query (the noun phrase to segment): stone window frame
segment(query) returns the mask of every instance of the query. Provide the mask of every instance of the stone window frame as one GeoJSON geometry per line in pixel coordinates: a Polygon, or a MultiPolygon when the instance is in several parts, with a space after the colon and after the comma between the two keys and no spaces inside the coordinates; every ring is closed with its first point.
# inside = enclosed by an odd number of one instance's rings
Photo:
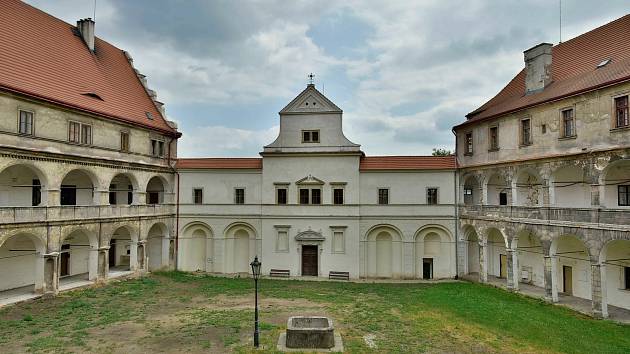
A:
{"type": "Polygon", "coordinates": [[[91,146],[92,145],[94,133],[93,126],[91,123],[85,123],[78,120],[68,120],[68,142],[72,144],[87,146],[91,146]],[[73,124],[78,124],[79,130],[78,141],[71,140],[70,128],[73,124]],[[90,136],[88,141],[84,143],[84,127],[90,127],[90,136]]]}
{"type": "Polygon", "coordinates": [[[347,184],[346,182],[330,182],[331,188],[331,204],[334,205],[343,205],[346,203],[346,199],[345,188],[347,184]],[[335,203],[335,196],[334,192],[338,189],[342,189],[342,200],[341,204],[335,203]]]}
{"type": "Polygon", "coordinates": [[[35,136],[35,117],[36,113],[34,110],[23,108],[18,107],[17,112],[17,131],[19,135],[24,136],[35,136]],[[23,133],[20,131],[21,123],[20,118],[21,120],[21,112],[26,112],[31,114],[31,129],[30,133],[23,133]]]}
{"type": "Polygon", "coordinates": [[[278,205],[288,205],[289,203],[289,189],[290,183],[288,182],[275,182],[274,185],[274,196],[275,204],[278,205]],[[279,203],[278,196],[278,190],[279,190],[283,188],[286,192],[286,203],[283,204],[279,203]]]}
{"type": "Polygon", "coordinates": [[[377,187],[376,199],[377,205],[389,205],[391,201],[391,198],[390,187],[377,187]],[[386,190],[387,192],[387,199],[386,203],[381,203],[380,195],[380,191],[382,190],[386,190]]]}
{"type": "Polygon", "coordinates": [[[152,136],[150,137],[151,147],[151,156],[153,157],[160,158],[164,158],[166,154],[165,151],[165,140],[163,136],[159,136],[155,135],[157,136],[152,136]],[[153,143],[155,141],[156,143],[158,148],[158,152],[156,154],[153,143]],[[159,148],[161,142],[161,151],[159,148]]]}
{"type": "Polygon", "coordinates": [[[617,206],[622,207],[626,207],[630,206],[630,185],[618,185],[617,188],[617,206]],[[621,198],[620,198],[622,194],[626,194],[626,202],[625,204],[621,204],[621,198]],[[626,189],[626,191],[622,193],[621,191],[622,187],[626,189]]]}
{"type": "Polygon", "coordinates": [[[572,105],[566,106],[559,109],[558,112],[559,131],[559,135],[558,140],[572,139],[577,139],[577,126],[576,105],[574,104],[572,105]],[[566,135],[566,129],[565,125],[564,112],[568,111],[572,111],[572,117],[573,125],[572,129],[573,133],[572,135],[566,135]]]}
{"type": "Polygon", "coordinates": [[[490,124],[488,127],[488,152],[498,151],[500,149],[499,142],[500,131],[499,128],[499,124],[497,121],[496,123],[490,124]],[[492,141],[492,129],[496,129],[496,145],[493,146],[492,141]]]}
{"type": "Polygon", "coordinates": [[[439,198],[440,196],[439,187],[435,186],[429,186],[425,188],[426,205],[439,205],[439,198]],[[436,202],[434,203],[429,203],[429,190],[431,189],[435,189],[436,191],[436,202]]]}
{"type": "Polygon", "coordinates": [[[533,120],[531,116],[532,115],[527,115],[520,118],[519,119],[519,147],[527,147],[533,145],[534,141],[533,136],[533,129],[532,131],[533,124],[533,120]],[[528,120],[529,122],[529,141],[524,141],[524,135],[523,122],[528,120]]]}
{"type": "Polygon", "coordinates": [[[123,152],[128,152],[130,151],[131,141],[131,135],[129,130],[121,130],[120,133],[120,151],[123,152]],[[123,135],[126,135],[126,145],[125,147],[123,143],[124,141],[123,135]]]}
{"type": "MultiPolygon", "coordinates": [[[[611,105],[610,112],[611,110],[610,131],[612,132],[621,131],[630,129],[630,124],[626,126],[617,127],[616,106],[616,99],[621,97],[628,96],[629,114],[630,115],[630,90],[626,90],[619,92],[610,95],[611,99],[610,98],[611,105]]],[[[629,118],[630,121],[630,116],[629,118]]]]}
{"type": "Polygon", "coordinates": [[[234,193],[233,191],[234,198],[233,200],[234,204],[238,205],[242,205],[246,204],[246,187],[242,187],[238,186],[233,188],[234,193]],[[242,190],[243,192],[243,199],[242,203],[239,203],[237,197],[237,190],[242,190]]]}
{"type": "Polygon", "coordinates": [[[336,226],[331,226],[329,227],[331,231],[331,254],[345,254],[346,252],[346,232],[347,226],[343,225],[334,225],[336,226]],[[341,233],[342,241],[342,250],[340,251],[335,250],[335,233],[341,233]]]}
{"type": "Polygon", "coordinates": [[[204,188],[202,187],[193,187],[192,190],[192,198],[193,204],[198,205],[203,205],[204,203],[204,188]],[[195,192],[198,190],[202,191],[201,192],[201,199],[199,203],[196,202],[196,197],[195,192]]]}
{"type": "Polygon", "coordinates": [[[472,130],[464,132],[464,155],[467,156],[472,156],[474,153],[474,135],[472,130]],[[470,145],[468,142],[468,138],[470,135],[470,145]]]}
{"type": "Polygon", "coordinates": [[[305,129],[303,130],[301,130],[301,142],[304,143],[320,143],[321,139],[320,129],[305,129]],[[313,132],[317,133],[317,140],[313,140],[312,138],[312,134],[313,132]],[[310,138],[308,141],[304,139],[305,133],[309,133],[310,138]]]}
{"type": "Polygon", "coordinates": [[[276,232],[275,245],[274,250],[275,248],[275,253],[290,253],[290,233],[291,225],[274,225],[276,232]],[[286,249],[282,249],[278,246],[280,246],[280,241],[279,237],[281,232],[285,232],[287,237],[286,244],[286,249]]]}

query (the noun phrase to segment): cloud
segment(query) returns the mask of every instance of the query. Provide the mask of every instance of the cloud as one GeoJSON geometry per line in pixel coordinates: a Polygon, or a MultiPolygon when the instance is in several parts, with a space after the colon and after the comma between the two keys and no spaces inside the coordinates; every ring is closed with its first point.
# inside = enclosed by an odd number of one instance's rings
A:
{"type": "Polygon", "coordinates": [[[268,129],[260,130],[254,130],[238,129],[221,126],[200,126],[188,134],[186,138],[181,140],[178,144],[178,150],[184,149],[186,152],[186,157],[211,157],[234,156],[242,156],[251,157],[256,156],[258,152],[262,151],[262,147],[272,142],[277,137],[279,130],[279,126],[274,126],[268,129]]]}

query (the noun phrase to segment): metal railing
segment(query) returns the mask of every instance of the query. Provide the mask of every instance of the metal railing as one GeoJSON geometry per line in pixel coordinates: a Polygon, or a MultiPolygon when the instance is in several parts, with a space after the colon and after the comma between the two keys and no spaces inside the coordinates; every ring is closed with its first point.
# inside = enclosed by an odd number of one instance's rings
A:
{"type": "Polygon", "coordinates": [[[171,214],[175,212],[175,207],[171,204],[147,204],[145,205],[100,205],[78,206],[46,206],[24,207],[0,207],[0,223],[16,223],[33,222],[56,221],[112,218],[125,217],[133,217],[171,214]]]}
{"type": "Polygon", "coordinates": [[[587,208],[546,207],[508,206],[484,205],[460,205],[460,215],[472,217],[495,217],[499,218],[532,219],[550,221],[559,221],[587,223],[622,225],[626,226],[630,225],[630,209],[587,208]]]}

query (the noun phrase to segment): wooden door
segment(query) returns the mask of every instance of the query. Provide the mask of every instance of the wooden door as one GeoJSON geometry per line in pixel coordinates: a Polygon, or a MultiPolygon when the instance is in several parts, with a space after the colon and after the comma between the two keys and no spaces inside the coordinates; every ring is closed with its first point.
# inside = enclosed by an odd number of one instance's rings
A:
{"type": "Polygon", "coordinates": [[[423,275],[423,279],[432,279],[433,277],[433,259],[431,258],[423,258],[423,264],[422,269],[423,275]]]}
{"type": "Polygon", "coordinates": [[[314,245],[302,245],[302,276],[318,276],[318,246],[314,245]]]}
{"type": "Polygon", "coordinates": [[[563,266],[563,292],[568,295],[573,295],[572,288],[572,267],[568,266],[563,266]]]}
{"type": "Polygon", "coordinates": [[[507,255],[501,254],[500,257],[500,277],[503,278],[507,278],[507,255]]]}
{"type": "Polygon", "coordinates": [[[68,276],[69,274],[69,262],[70,254],[69,252],[70,246],[69,244],[65,244],[61,246],[60,264],[60,276],[68,276]]]}

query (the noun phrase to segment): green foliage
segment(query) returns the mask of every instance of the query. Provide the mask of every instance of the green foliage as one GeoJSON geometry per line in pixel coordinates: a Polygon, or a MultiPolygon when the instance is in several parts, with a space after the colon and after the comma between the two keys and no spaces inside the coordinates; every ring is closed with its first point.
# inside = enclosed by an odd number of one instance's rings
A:
{"type": "Polygon", "coordinates": [[[441,148],[433,148],[432,151],[432,156],[449,156],[455,154],[450,150],[449,150],[441,148]]]}

